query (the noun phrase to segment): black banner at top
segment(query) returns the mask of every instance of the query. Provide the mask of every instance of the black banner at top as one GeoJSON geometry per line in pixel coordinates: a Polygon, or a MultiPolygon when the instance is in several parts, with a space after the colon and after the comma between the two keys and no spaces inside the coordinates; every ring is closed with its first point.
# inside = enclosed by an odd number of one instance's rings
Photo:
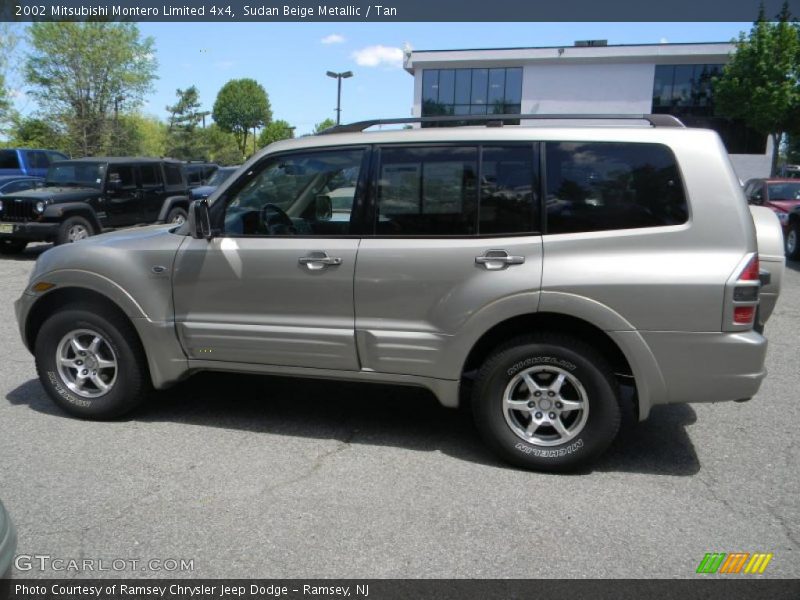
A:
{"type": "MultiPolygon", "coordinates": [[[[763,2],[766,15],[771,18],[779,12],[784,0],[557,0],[378,0],[0,0],[0,19],[8,21],[67,21],[100,20],[122,21],[289,22],[477,22],[622,21],[626,22],[647,21],[753,21],[758,13],[759,4],[763,2]]],[[[800,16],[800,0],[787,0],[792,14],[800,16]]]]}

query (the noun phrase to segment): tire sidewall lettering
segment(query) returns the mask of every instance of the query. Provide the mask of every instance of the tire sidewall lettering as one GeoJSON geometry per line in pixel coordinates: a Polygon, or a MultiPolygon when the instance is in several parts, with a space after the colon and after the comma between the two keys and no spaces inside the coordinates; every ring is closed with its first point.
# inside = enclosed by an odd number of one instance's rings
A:
{"type": "Polygon", "coordinates": [[[515,444],[515,449],[526,455],[532,455],[543,458],[552,458],[561,457],[578,452],[584,447],[584,443],[582,439],[578,438],[577,440],[561,448],[550,448],[534,446],[520,441],[515,444]]]}
{"type": "Polygon", "coordinates": [[[53,371],[47,371],[48,380],[57,394],[70,403],[82,407],[88,407],[92,405],[90,401],[77,398],[71,394],[61,385],[61,381],[57,374],[53,371]]]}
{"type": "Polygon", "coordinates": [[[577,369],[577,365],[561,358],[550,356],[538,356],[527,358],[512,365],[505,373],[510,377],[515,376],[524,369],[543,364],[557,366],[566,370],[573,372],[577,369]]]}

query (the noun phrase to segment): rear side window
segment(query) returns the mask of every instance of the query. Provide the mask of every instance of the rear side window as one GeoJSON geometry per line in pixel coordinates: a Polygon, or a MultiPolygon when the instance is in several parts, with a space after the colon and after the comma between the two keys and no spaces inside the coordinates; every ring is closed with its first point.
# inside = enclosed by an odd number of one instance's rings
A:
{"type": "Polygon", "coordinates": [[[136,184],[134,176],[134,169],[132,166],[122,165],[110,165],[108,169],[108,181],[111,183],[118,183],[122,189],[136,188],[136,184]]]}
{"type": "Polygon", "coordinates": [[[688,218],[688,209],[680,174],[674,155],[666,146],[659,144],[603,142],[546,142],[546,208],[548,233],[566,233],[665,226],[685,223],[688,218]]]}
{"type": "Polygon", "coordinates": [[[16,170],[20,169],[19,161],[17,153],[15,150],[0,150],[0,169],[14,169],[16,170]]]}
{"type": "Polygon", "coordinates": [[[379,235],[468,235],[476,233],[478,202],[478,147],[402,147],[404,148],[382,148],[378,187],[378,218],[376,230],[379,235]]]}
{"type": "Polygon", "coordinates": [[[479,234],[504,234],[529,233],[537,230],[539,201],[538,186],[538,161],[532,146],[515,146],[501,147],[483,146],[482,151],[479,220],[479,234]]]}
{"type": "Polygon", "coordinates": [[[168,163],[164,165],[166,180],[167,185],[173,186],[174,185],[180,185],[183,183],[183,179],[180,165],[170,164],[168,163]]]}
{"type": "Polygon", "coordinates": [[[153,164],[144,164],[139,167],[140,171],[141,183],[143,187],[153,187],[161,184],[161,179],[159,171],[159,165],[153,164]]]}

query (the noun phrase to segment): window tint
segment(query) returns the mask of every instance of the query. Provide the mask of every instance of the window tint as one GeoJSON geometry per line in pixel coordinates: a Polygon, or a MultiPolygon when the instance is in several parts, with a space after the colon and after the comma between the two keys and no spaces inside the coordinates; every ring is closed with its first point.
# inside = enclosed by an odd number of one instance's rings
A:
{"type": "Polygon", "coordinates": [[[384,148],[381,152],[378,193],[378,213],[377,234],[412,235],[460,235],[476,233],[477,201],[477,166],[478,152],[476,147],[430,147],[426,148],[384,148]]]}
{"type": "Polygon", "coordinates": [[[109,183],[119,182],[121,188],[135,188],[134,170],[132,166],[124,165],[109,165],[108,170],[108,179],[109,183]]]}
{"type": "Polygon", "coordinates": [[[161,184],[160,170],[159,165],[153,164],[144,164],[139,166],[141,181],[141,185],[144,187],[153,187],[161,184]]]}
{"type": "Polygon", "coordinates": [[[226,209],[224,229],[226,233],[241,235],[313,235],[326,236],[345,235],[349,233],[363,154],[363,150],[342,150],[288,155],[269,159],[259,166],[260,171],[233,195],[226,209]]]}
{"type": "Polygon", "coordinates": [[[538,177],[534,177],[538,166],[532,146],[491,147],[485,146],[482,151],[479,234],[504,234],[532,232],[538,230],[538,177]]]}
{"type": "Polygon", "coordinates": [[[788,182],[786,183],[772,183],[768,184],[768,191],[769,201],[780,200],[793,201],[800,200],[800,183],[788,182]]]}
{"type": "Polygon", "coordinates": [[[168,163],[164,165],[167,185],[182,185],[183,179],[180,165],[170,164],[168,163]]]}
{"type": "Polygon", "coordinates": [[[680,175],[674,157],[668,147],[658,144],[614,143],[548,142],[546,146],[547,214],[547,232],[552,233],[564,233],[673,225],[687,222],[688,212],[680,175]]]}
{"type": "Polygon", "coordinates": [[[16,170],[20,168],[18,156],[16,150],[0,150],[0,169],[14,169],[16,170]]]}
{"type": "Polygon", "coordinates": [[[27,151],[27,160],[29,168],[38,169],[47,169],[50,163],[50,162],[46,154],[42,151],[27,151]]]}

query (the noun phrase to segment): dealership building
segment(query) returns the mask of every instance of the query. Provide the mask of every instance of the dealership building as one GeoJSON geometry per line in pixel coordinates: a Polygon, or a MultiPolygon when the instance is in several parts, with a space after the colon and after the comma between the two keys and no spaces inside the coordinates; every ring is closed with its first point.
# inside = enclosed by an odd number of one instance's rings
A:
{"type": "Polygon", "coordinates": [[[711,128],[719,133],[730,155],[738,176],[742,180],[769,175],[772,144],[768,137],[753,131],[740,122],[715,115],[711,81],[721,70],[736,47],[731,43],[609,45],[603,40],[576,41],[572,46],[421,51],[408,51],[405,56],[405,69],[414,76],[413,116],[510,114],[671,114],[682,120],[687,126],[711,128]]]}

